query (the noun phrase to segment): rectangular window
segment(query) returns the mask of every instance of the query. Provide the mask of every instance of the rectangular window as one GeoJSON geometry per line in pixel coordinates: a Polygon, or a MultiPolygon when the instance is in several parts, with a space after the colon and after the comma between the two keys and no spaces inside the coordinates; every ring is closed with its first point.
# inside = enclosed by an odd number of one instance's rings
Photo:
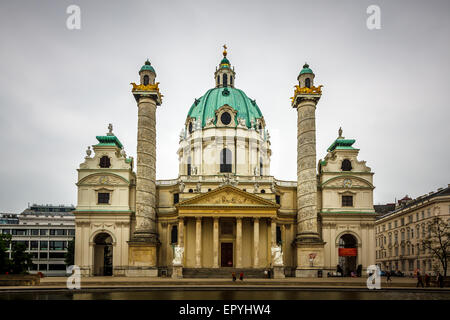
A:
{"type": "Polygon", "coordinates": [[[281,244],[282,242],[282,237],[281,228],[280,226],[276,226],[276,242],[277,244],[281,244]]]}
{"type": "Polygon", "coordinates": [[[173,227],[172,225],[171,234],[171,244],[176,244],[178,241],[178,229],[176,225],[174,225],[173,227]]]}
{"type": "Polygon", "coordinates": [[[30,241],[30,249],[33,250],[38,250],[38,243],[40,242],[36,241],[30,241]]]}
{"type": "Polygon", "coordinates": [[[105,192],[101,193],[99,191],[98,196],[98,204],[109,204],[110,194],[111,193],[103,193],[105,192]]]}
{"type": "Polygon", "coordinates": [[[40,229],[40,233],[41,237],[43,235],[49,235],[49,230],[47,229],[40,229]]]}
{"type": "Polygon", "coordinates": [[[45,252],[40,252],[40,259],[47,259],[47,253],[45,252]]]}
{"type": "Polygon", "coordinates": [[[419,221],[419,214],[420,213],[416,212],[416,221],[419,221]]]}
{"type": "Polygon", "coordinates": [[[345,207],[352,207],[353,205],[353,196],[347,196],[343,195],[342,198],[342,206],[345,207]]]}
{"type": "Polygon", "coordinates": [[[40,249],[43,250],[47,250],[48,248],[48,241],[40,241],[40,249]]]}
{"type": "Polygon", "coordinates": [[[409,217],[409,223],[412,223],[413,219],[413,217],[411,214],[409,217]]]}
{"type": "Polygon", "coordinates": [[[67,235],[72,236],[76,235],[75,234],[75,230],[73,229],[67,229],[67,235]]]}
{"type": "Polygon", "coordinates": [[[397,226],[397,220],[395,220],[394,223],[394,228],[397,228],[398,224],[397,226]]]}
{"type": "Polygon", "coordinates": [[[423,210],[421,214],[422,219],[426,218],[425,217],[425,214],[423,210]]]}
{"type": "Polygon", "coordinates": [[[64,241],[49,241],[49,246],[50,250],[65,250],[66,248],[66,242],[64,241]]]}
{"type": "Polygon", "coordinates": [[[389,221],[388,226],[388,230],[390,230],[392,225],[391,224],[389,221]]]}
{"type": "Polygon", "coordinates": [[[431,209],[428,209],[427,212],[427,217],[430,217],[431,215],[431,209]]]}
{"type": "Polygon", "coordinates": [[[401,218],[401,226],[404,226],[404,218],[401,218]]]}
{"type": "Polygon", "coordinates": [[[31,235],[35,236],[39,235],[39,230],[37,229],[31,229],[31,235]]]}
{"type": "Polygon", "coordinates": [[[27,235],[27,229],[12,229],[12,235],[18,235],[22,236],[23,235],[27,235]]]}
{"type": "Polygon", "coordinates": [[[53,252],[49,253],[49,258],[52,259],[64,259],[65,257],[65,253],[61,252],[53,252]]]}
{"type": "Polygon", "coordinates": [[[383,225],[383,231],[384,233],[386,229],[386,225],[383,225]]]}
{"type": "Polygon", "coordinates": [[[2,234],[11,234],[11,230],[9,229],[3,229],[2,232],[2,234]]]}
{"type": "Polygon", "coordinates": [[[173,203],[175,204],[179,203],[179,193],[174,193],[173,196],[173,203]]]}
{"type": "Polygon", "coordinates": [[[281,200],[280,202],[281,198],[280,200],[280,195],[276,195],[275,197],[277,205],[278,204],[280,204],[281,200]]]}

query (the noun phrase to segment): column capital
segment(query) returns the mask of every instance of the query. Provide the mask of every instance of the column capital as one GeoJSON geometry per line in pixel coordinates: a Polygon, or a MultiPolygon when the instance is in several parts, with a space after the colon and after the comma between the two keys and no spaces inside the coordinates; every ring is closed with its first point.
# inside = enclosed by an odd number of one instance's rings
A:
{"type": "Polygon", "coordinates": [[[195,219],[196,217],[196,221],[201,221],[202,220],[202,216],[196,216],[195,219]]]}
{"type": "Polygon", "coordinates": [[[253,217],[253,221],[255,222],[259,222],[260,218],[258,217],[253,217]]]}

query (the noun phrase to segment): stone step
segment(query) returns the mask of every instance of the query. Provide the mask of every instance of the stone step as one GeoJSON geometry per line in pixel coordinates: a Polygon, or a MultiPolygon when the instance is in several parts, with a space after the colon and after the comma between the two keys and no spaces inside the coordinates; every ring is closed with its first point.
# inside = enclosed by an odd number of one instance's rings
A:
{"type": "Polygon", "coordinates": [[[267,278],[263,271],[267,269],[243,268],[183,268],[183,277],[186,278],[231,278],[233,271],[238,279],[241,272],[244,274],[244,278],[254,278],[252,279],[261,278],[267,278]]]}

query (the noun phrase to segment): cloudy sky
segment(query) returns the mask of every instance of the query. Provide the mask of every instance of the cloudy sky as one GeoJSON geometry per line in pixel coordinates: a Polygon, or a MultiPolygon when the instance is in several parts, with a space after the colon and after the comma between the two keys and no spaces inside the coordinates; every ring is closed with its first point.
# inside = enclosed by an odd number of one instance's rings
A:
{"type": "Polygon", "coordinates": [[[192,102],[214,86],[213,73],[221,58],[222,44],[228,44],[229,58],[237,73],[236,86],[256,100],[262,111],[272,137],[272,155],[271,174],[279,179],[296,180],[296,113],[289,104],[300,68],[307,61],[316,74],[315,84],[324,84],[323,95],[317,107],[317,158],[323,158],[342,125],[345,137],[356,139],[355,147],[360,148],[360,156],[375,173],[375,204],[389,202],[406,194],[415,197],[450,184],[449,147],[450,135],[448,94],[450,81],[450,1],[307,1],[299,0],[258,1],[254,0],[204,1],[45,1],[1,1],[0,6],[0,149],[0,212],[20,212],[30,203],[76,204],[76,169],[83,160],[87,146],[96,143],[95,136],[106,133],[108,123],[113,123],[115,133],[123,143],[129,155],[136,156],[137,108],[130,91],[130,82],[137,82],[139,68],[148,57],[156,70],[164,100],[157,112],[157,179],[177,178],[178,172],[177,156],[178,136],[192,102]],[[67,6],[75,4],[81,8],[81,30],[69,30],[66,26],[67,6]],[[381,7],[381,30],[369,30],[366,25],[368,6],[373,4],[381,7]]]}

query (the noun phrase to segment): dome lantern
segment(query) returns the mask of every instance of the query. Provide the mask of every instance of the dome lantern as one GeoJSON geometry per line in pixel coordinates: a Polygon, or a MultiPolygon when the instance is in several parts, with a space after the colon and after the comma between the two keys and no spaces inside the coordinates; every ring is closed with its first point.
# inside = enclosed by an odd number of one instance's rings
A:
{"type": "Polygon", "coordinates": [[[300,72],[297,78],[299,82],[300,87],[303,88],[305,87],[310,88],[314,86],[314,79],[315,75],[311,69],[309,67],[308,63],[305,62],[304,66],[303,64],[303,68],[300,72]]]}
{"type": "Polygon", "coordinates": [[[215,79],[216,87],[234,87],[234,82],[235,76],[234,67],[232,70],[230,62],[227,57],[227,47],[228,46],[224,45],[223,57],[221,61],[220,60],[219,68],[216,70],[215,75],[215,79]]]}

